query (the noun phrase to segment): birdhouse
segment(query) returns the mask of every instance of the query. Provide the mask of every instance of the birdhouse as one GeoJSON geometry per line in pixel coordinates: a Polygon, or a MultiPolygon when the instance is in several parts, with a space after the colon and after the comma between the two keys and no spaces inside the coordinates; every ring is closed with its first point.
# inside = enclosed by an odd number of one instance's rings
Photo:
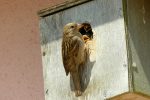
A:
{"type": "MultiPolygon", "coordinates": [[[[46,100],[103,100],[108,99],[121,94],[133,92],[139,92],[150,96],[150,61],[149,63],[150,55],[150,41],[149,37],[150,27],[150,8],[148,0],[134,0],[71,0],[48,8],[43,9],[38,12],[40,19],[40,25],[41,47],[43,67],[44,86],[45,90],[45,96],[46,100]],[[84,91],[82,95],[76,98],[73,91],[72,81],[70,76],[66,76],[63,66],[61,48],[63,32],[63,28],[67,23],[74,22],[82,23],[86,21],[89,22],[92,28],[93,32],[93,38],[88,45],[90,49],[90,55],[84,75],[84,91]]],[[[120,98],[115,100],[121,100],[120,98]]]]}

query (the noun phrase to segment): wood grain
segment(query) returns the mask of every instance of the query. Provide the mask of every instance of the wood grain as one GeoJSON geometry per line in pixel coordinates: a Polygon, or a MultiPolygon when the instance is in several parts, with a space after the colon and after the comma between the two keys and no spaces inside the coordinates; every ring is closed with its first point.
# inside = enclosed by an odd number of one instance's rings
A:
{"type": "Polygon", "coordinates": [[[119,95],[112,98],[106,100],[150,100],[150,96],[145,95],[140,93],[125,93],[120,95],[119,95]]]}
{"type": "Polygon", "coordinates": [[[60,4],[50,7],[43,9],[39,11],[38,10],[38,15],[41,17],[43,17],[56,13],[64,10],[78,5],[91,1],[93,0],[69,0],[71,1],[66,1],[60,4]]]}
{"type": "Polygon", "coordinates": [[[122,0],[94,0],[93,1],[85,3],[81,5],[55,13],[46,17],[42,17],[40,20],[41,40],[41,48],[44,55],[42,56],[44,76],[45,94],[46,100],[103,100],[110,97],[129,91],[128,84],[128,67],[126,47],[125,33],[124,24],[124,19],[122,9],[122,0]],[[74,95],[72,84],[72,81],[70,77],[66,77],[65,71],[62,63],[61,48],[62,34],[62,30],[64,25],[70,22],[78,22],[80,23],[85,21],[90,22],[93,29],[94,35],[93,41],[89,43],[89,47],[91,48],[91,52],[90,57],[88,61],[87,67],[85,68],[83,77],[84,83],[84,92],[82,96],[77,98],[74,95]]]}

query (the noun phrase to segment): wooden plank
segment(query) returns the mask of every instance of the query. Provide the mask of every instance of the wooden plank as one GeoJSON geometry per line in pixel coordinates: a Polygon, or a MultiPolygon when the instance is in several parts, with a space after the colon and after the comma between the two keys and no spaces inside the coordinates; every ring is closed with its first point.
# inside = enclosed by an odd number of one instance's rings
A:
{"type": "Polygon", "coordinates": [[[71,1],[66,1],[60,4],[50,7],[43,9],[39,11],[38,10],[38,15],[41,17],[43,17],[56,13],[64,10],[78,5],[91,1],[93,0],[69,0],[71,1]]]}
{"type": "Polygon", "coordinates": [[[132,66],[132,58],[130,44],[129,39],[128,26],[127,28],[128,22],[128,14],[127,9],[128,5],[127,4],[127,0],[122,0],[123,4],[123,10],[125,23],[125,27],[126,39],[127,53],[128,61],[128,71],[129,75],[128,73],[129,83],[129,91],[132,92],[133,92],[134,88],[133,90],[134,87],[133,86],[133,79],[132,66]]]}
{"type": "Polygon", "coordinates": [[[68,9],[51,15],[40,19],[41,41],[41,47],[43,55],[42,58],[43,63],[45,94],[46,100],[104,100],[107,98],[129,91],[128,84],[128,66],[126,46],[124,20],[122,9],[122,0],[93,0],[92,2],[88,2],[73,8],[68,9]],[[72,83],[69,76],[67,77],[64,70],[62,62],[61,52],[62,30],[64,25],[70,22],[82,22],[87,21],[91,23],[94,33],[94,39],[90,46],[92,49],[90,57],[88,64],[84,73],[84,78],[83,76],[85,87],[83,95],[77,98],[74,96],[74,92],[72,90],[72,83]]]}
{"type": "Polygon", "coordinates": [[[126,93],[116,96],[112,98],[106,99],[109,100],[150,100],[150,96],[148,96],[144,94],[139,93],[135,92],[137,93],[129,92],[127,93],[126,93]]]}
{"type": "Polygon", "coordinates": [[[150,95],[150,60],[149,62],[150,56],[150,52],[149,54],[150,48],[150,28],[149,29],[150,25],[150,5],[149,7],[150,1],[148,0],[127,0],[127,4],[128,20],[128,24],[127,24],[129,36],[129,44],[131,53],[131,67],[132,71],[131,73],[133,76],[133,80],[132,82],[133,86],[133,90],[137,92],[140,92],[145,94],[150,95]]]}

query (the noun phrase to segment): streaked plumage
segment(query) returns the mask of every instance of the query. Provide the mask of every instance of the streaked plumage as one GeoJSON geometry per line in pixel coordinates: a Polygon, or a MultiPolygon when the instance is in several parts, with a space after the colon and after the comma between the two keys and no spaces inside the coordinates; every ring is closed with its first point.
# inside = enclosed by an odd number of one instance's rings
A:
{"type": "Polygon", "coordinates": [[[70,23],[66,25],[65,24],[63,33],[62,48],[62,55],[63,63],[65,70],[67,76],[70,73],[73,79],[74,84],[76,92],[76,96],[80,96],[82,92],[81,93],[81,89],[80,76],[81,78],[79,71],[80,67],[83,67],[83,65],[86,60],[86,46],[82,37],[82,35],[79,31],[79,26],[81,26],[76,23],[70,23]]]}

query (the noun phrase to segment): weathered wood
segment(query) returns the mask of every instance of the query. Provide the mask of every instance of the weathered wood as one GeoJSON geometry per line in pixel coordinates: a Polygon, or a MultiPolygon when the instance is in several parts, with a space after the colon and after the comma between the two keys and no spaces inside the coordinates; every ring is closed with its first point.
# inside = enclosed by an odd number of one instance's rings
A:
{"type": "Polygon", "coordinates": [[[106,99],[109,100],[150,100],[150,96],[145,95],[140,93],[138,93],[134,92],[136,93],[130,92],[126,93],[124,93],[120,95],[116,96],[112,98],[106,99]]]}
{"type": "Polygon", "coordinates": [[[43,55],[42,58],[43,63],[45,94],[46,100],[103,100],[110,97],[129,91],[128,84],[128,64],[127,59],[126,42],[125,37],[124,20],[122,8],[122,0],[93,0],[93,1],[85,3],[82,5],[61,11],[46,17],[40,18],[41,42],[41,47],[43,55]],[[61,52],[62,30],[64,25],[70,22],[83,22],[88,20],[91,24],[94,32],[94,40],[90,45],[92,49],[93,49],[89,60],[88,65],[84,73],[83,77],[85,84],[85,90],[82,96],[77,98],[74,96],[74,92],[71,91],[72,85],[70,78],[65,75],[65,73],[62,62],[61,52]]]}
{"type": "Polygon", "coordinates": [[[67,1],[57,5],[47,8],[40,10],[38,13],[39,16],[42,17],[50,15],[64,10],[78,5],[91,1],[93,0],[69,0],[71,1],[67,1]]]}
{"type": "Polygon", "coordinates": [[[127,24],[128,26],[128,13],[127,9],[128,5],[127,4],[127,0],[122,0],[123,2],[123,10],[125,23],[125,27],[126,39],[127,51],[128,65],[128,73],[129,83],[128,81],[129,87],[129,91],[132,92],[133,92],[134,88],[133,84],[133,80],[132,67],[132,62],[131,51],[129,39],[128,29],[127,24]]]}
{"type": "Polygon", "coordinates": [[[127,3],[128,23],[127,25],[128,29],[130,48],[128,49],[131,49],[130,56],[131,65],[130,65],[132,70],[131,75],[132,73],[133,80],[132,82],[133,86],[133,90],[137,92],[140,92],[145,94],[150,95],[150,58],[150,21],[150,1],[148,0],[127,0],[127,3]]]}

